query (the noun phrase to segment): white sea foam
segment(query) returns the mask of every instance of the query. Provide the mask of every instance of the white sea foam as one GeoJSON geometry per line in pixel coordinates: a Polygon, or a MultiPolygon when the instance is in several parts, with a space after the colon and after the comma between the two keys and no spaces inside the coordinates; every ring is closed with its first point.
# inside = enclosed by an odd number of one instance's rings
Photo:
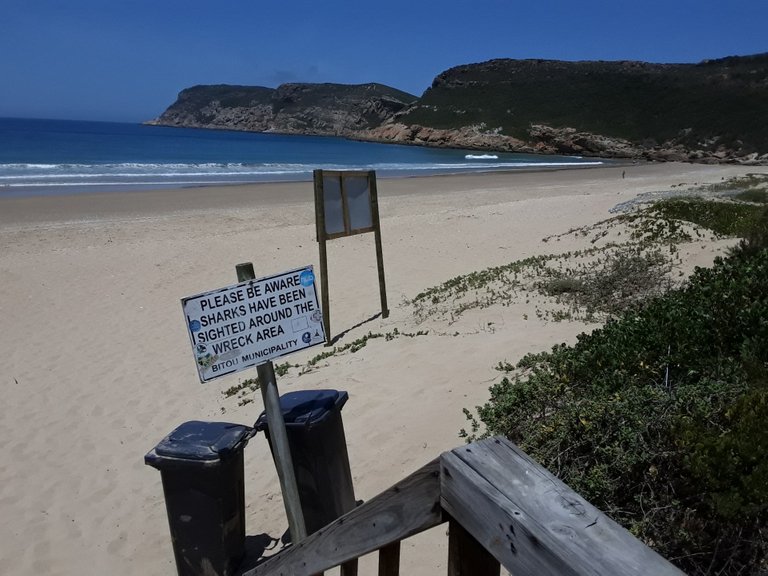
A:
{"type": "Polygon", "coordinates": [[[139,163],[133,162],[106,164],[34,164],[28,163],[0,164],[0,187],[29,187],[116,186],[125,185],[145,187],[149,186],[200,185],[223,183],[243,183],[274,180],[309,180],[314,169],[341,170],[373,169],[384,175],[393,177],[427,173],[450,173],[472,171],[507,170],[569,167],[574,168],[602,165],[602,161],[587,161],[573,162],[561,161],[545,162],[509,161],[500,160],[494,155],[483,155],[483,163],[464,161],[472,155],[467,155],[464,159],[454,162],[422,163],[380,163],[365,166],[339,163],[334,164],[268,163],[255,164],[241,163],[139,163]]]}

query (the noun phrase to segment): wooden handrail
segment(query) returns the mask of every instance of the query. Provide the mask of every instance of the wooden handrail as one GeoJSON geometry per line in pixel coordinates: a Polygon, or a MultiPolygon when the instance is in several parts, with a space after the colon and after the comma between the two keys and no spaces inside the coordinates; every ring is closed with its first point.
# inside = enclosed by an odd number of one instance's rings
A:
{"type": "Polygon", "coordinates": [[[521,576],[535,575],[582,576],[590,575],[623,576],[680,576],[682,572],[588,502],[508,440],[499,436],[457,448],[441,455],[441,506],[511,573],[521,576]]]}
{"type": "Polygon", "coordinates": [[[242,576],[282,575],[287,576],[312,575],[388,546],[443,522],[440,495],[439,461],[434,460],[397,484],[311,535],[295,546],[291,546],[250,571],[242,576]]]}
{"type": "Polygon", "coordinates": [[[299,576],[316,574],[380,549],[379,576],[396,576],[399,572],[399,541],[450,519],[448,575],[453,576],[497,576],[500,564],[516,576],[641,576],[679,576],[683,573],[589,503],[505,438],[497,437],[479,441],[445,453],[396,485],[293,546],[289,547],[243,576],[299,576]]]}

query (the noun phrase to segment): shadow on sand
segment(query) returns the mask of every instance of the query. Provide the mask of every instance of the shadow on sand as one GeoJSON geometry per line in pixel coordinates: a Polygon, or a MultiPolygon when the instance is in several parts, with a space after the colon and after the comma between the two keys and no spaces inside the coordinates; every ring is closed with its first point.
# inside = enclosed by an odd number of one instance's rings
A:
{"type": "Polygon", "coordinates": [[[378,312],[369,318],[351,327],[340,333],[331,339],[331,341],[326,346],[330,346],[335,344],[350,332],[380,317],[382,312],[378,312]]]}

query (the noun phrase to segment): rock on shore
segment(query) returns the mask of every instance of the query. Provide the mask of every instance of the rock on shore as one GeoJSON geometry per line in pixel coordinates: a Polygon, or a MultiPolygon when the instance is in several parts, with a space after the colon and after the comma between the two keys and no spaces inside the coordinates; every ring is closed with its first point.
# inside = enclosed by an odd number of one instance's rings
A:
{"type": "Polygon", "coordinates": [[[454,148],[523,153],[574,155],[607,158],[673,162],[720,163],[731,163],[745,165],[768,165],[768,154],[759,155],[755,153],[742,155],[725,148],[714,151],[690,150],[679,144],[670,143],[646,148],[626,140],[577,130],[573,128],[555,128],[543,125],[532,125],[529,130],[530,139],[525,140],[486,130],[481,126],[466,126],[456,129],[440,129],[394,122],[365,131],[347,135],[353,138],[372,141],[454,148]]]}

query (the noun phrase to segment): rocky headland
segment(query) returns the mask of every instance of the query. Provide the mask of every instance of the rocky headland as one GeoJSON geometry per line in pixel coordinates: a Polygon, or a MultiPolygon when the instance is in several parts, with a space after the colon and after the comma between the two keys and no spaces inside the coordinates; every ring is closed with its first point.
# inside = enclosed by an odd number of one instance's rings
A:
{"type": "Polygon", "coordinates": [[[379,84],[350,85],[289,83],[273,88],[220,85],[191,87],[182,91],[175,102],[158,118],[148,124],[172,126],[310,135],[325,135],[347,137],[379,126],[417,100],[416,96],[379,84]]]}
{"type": "Polygon", "coordinates": [[[150,124],[172,126],[341,137],[359,140],[492,151],[574,155],[635,160],[768,165],[768,54],[707,61],[697,64],[652,64],[641,62],[572,62],[537,60],[495,60],[452,68],[437,76],[421,98],[380,84],[347,85],[291,83],[272,88],[227,85],[197,86],[183,90],[174,104],[150,124]]]}

